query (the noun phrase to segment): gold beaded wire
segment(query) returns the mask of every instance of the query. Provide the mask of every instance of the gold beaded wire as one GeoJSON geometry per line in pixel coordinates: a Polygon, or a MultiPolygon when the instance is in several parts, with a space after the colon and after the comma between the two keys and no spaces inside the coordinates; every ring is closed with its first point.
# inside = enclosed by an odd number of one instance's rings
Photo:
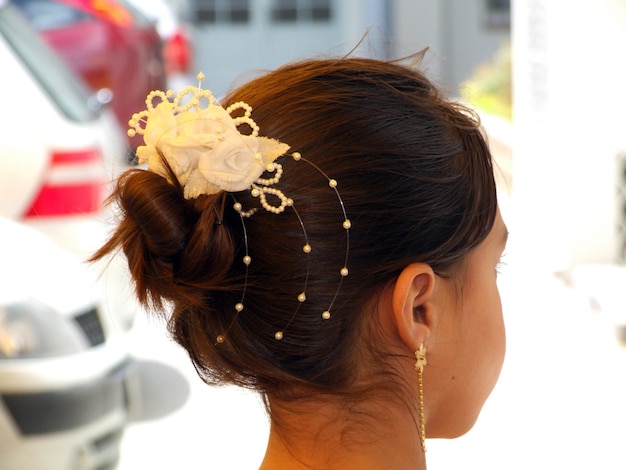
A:
{"type": "Polygon", "coordinates": [[[352,224],[346,213],[344,202],[337,188],[338,184],[336,180],[331,178],[318,166],[314,163],[304,158],[297,152],[293,154],[294,161],[303,160],[309,164],[327,179],[329,187],[334,191],[340,205],[343,217],[342,227],[345,231],[346,237],[346,248],[344,261],[343,265],[339,271],[340,279],[337,288],[331,301],[327,309],[322,312],[322,318],[325,320],[329,320],[332,315],[332,309],[342,286],[343,279],[349,275],[348,264],[348,260],[350,244],[349,233],[352,224]]]}
{"type": "MultiPolygon", "coordinates": [[[[251,195],[259,198],[261,206],[268,212],[275,214],[281,214],[286,207],[290,207],[299,221],[305,243],[301,250],[307,255],[306,262],[306,271],[303,289],[297,296],[298,303],[291,317],[282,330],[274,331],[274,339],[279,341],[284,338],[284,332],[297,316],[301,306],[307,299],[306,292],[308,285],[310,266],[309,256],[313,249],[309,241],[304,223],[291,198],[286,197],[280,189],[267,187],[279,182],[283,172],[281,164],[273,163],[267,167],[267,171],[275,173],[273,178],[258,178],[251,187],[251,195]],[[268,203],[265,198],[266,194],[274,195],[281,201],[280,205],[274,206],[268,203]]],[[[342,227],[346,235],[346,248],[343,266],[339,270],[340,277],[337,288],[329,305],[321,314],[322,320],[329,320],[332,316],[331,312],[343,283],[343,279],[348,276],[349,234],[352,225],[347,216],[344,203],[337,188],[338,182],[331,178],[314,163],[306,159],[297,151],[290,155],[294,161],[303,161],[307,163],[326,178],[329,186],[335,193],[340,205],[343,217],[342,227]]],[[[249,255],[248,239],[245,219],[256,213],[257,209],[244,210],[241,204],[236,199],[233,208],[240,215],[244,237],[244,247],[245,253],[243,260],[245,265],[244,286],[240,300],[235,306],[235,315],[227,331],[232,327],[237,317],[244,309],[244,300],[248,283],[249,266],[253,260],[249,255]]],[[[217,336],[216,340],[218,344],[224,343],[226,332],[217,336]]]]}

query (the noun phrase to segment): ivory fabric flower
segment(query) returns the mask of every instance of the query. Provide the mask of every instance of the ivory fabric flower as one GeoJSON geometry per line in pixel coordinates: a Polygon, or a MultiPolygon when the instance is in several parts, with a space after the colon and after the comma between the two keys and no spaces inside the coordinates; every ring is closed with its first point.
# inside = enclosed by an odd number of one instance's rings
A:
{"type": "Polygon", "coordinates": [[[235,192],[250,188],[274,160],[288,151],[289,146],[276,140],[258,136],[258,128],[250,116],[251,109],[246,103],[237,103],[226,109],[220,106],[209,91],[187,86],[171,103],[167,98],[168,94],[161,92],[152,92],[146,101],[148,109],[133,116],[130,133],[143,134],[145,145],[138,147],[137,156],[140,164],[147,164],[149,170],[168,178],[161,158],[166,160],[184,189],[185,199],[195,198],[203,194],[214,194],[220,191],[235,192]],[[250,135],[239,133],[238,126],[245,123],[253,129],[250,135]],[[231,111],[244,109],[243,116],[232,118],[231,111]],[[192,93],[191,102],[185,105],[180,103],[192,93]],[[151,105],[155,95],[162,100],[155,106],[151,105]],[[204,108],[200,105],[203,99],[209,102],[204,108]]]}

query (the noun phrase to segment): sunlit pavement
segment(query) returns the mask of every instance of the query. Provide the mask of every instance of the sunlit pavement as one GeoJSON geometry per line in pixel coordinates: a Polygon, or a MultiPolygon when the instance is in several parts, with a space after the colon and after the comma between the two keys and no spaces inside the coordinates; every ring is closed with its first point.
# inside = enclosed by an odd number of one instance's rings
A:
{"type": "Polygon", "coordinates": [[[183,350],[168,338],[161,320],[153,319],[147,320],[143,314],[134,326],[130,337],[134,356],[138,359],[140,392],[147,399],[126,432],[122,444],[122,457],[118,468],[122,470],[153,469],[257,469],[265,447],[268,430],[267,421],[261,403],[255,395],[232,387],[216,388],[209,387],[200,380],[183,350]]]}

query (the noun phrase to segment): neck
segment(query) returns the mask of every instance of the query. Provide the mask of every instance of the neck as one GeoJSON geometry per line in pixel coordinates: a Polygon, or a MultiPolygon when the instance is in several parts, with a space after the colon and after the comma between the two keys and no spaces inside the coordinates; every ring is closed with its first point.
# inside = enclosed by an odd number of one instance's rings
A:
{"type": "Polygon", "coordinates": [[[372,470],[376,469],[397,470],[422,470],[426,468],[424,455],[421,449],[419,432],[410,410],[398,403],[362,403],[349,407],[327,401],[315,400],[315,402],[281,405],[270,400],[273,417],[267,451],[260,470],[309,470],[313,469],[336,470],[372,470]]]}

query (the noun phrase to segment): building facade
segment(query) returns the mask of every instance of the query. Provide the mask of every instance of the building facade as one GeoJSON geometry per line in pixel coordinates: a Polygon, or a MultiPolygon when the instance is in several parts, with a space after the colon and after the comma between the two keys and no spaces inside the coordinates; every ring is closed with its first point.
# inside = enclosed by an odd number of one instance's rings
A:
{"type": "Polygon", "coordinates": [[[404,56],[429,47],[426,65],[432,78],[455,93],[459,85],[482,62],[488,59],[509,36],[509,0],[244,0],[189,0],[194,32],[197,68],[203,71],[216,94],[225,93],[231,83],[247,79],[256,70],[272,69],[286,62],[316,56],[342,56],[357,48],[356,53],[361,56],[384,58],[404,56]]]}

